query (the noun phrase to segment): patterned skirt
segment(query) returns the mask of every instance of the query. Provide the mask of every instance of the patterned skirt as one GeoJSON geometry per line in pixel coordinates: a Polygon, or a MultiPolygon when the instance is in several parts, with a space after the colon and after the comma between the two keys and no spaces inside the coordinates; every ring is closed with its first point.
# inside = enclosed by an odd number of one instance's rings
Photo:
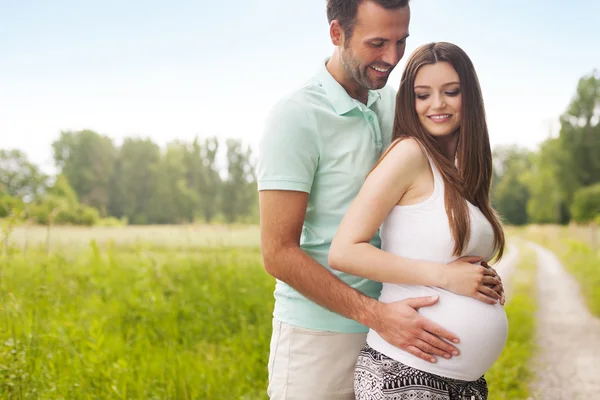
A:
{"type": "Polygon", "coordinates": [[[476,381],[464,381],[443,377],[422,371],[408,366],[390,358],[366,345],[359,355],[356,367],[354,381],[356,400],[487,400],[488,390],[486,381],[483,376],[476,381]]]}

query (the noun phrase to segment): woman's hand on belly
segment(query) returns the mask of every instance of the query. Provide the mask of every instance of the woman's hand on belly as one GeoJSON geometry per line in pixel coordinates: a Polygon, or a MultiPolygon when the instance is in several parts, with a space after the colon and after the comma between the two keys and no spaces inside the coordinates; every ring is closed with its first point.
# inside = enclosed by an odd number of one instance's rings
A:
{"type": "Polygon", "coordinates": [[[502,298],[503,290],[502,283],[493,269],[485,267],[481,265],[482,257],[467,256],[469,257],[462,257],[451,263],[447,264],[447,268],[444,270],[446,275],[443,280],[445,283],[442,288],[457,294],[468,296],[489,304],[495,304],[502,298]]]}

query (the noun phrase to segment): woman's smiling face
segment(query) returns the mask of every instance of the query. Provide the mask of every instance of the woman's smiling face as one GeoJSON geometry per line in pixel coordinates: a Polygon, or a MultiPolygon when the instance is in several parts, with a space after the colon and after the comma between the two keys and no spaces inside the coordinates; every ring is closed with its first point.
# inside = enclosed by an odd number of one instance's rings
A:
{"type": "Polygon", "coordinates": [[[415,106],[416,112],[422,125],[432,136],[437,137],[450,135],[457,131],[461,121],[462,99],[460,88],[460,81],[457,72],[449,62],[436,62],[438,63],[424,65],[420,67],[416,75],[414,88],[415,96],[415,106]]]}

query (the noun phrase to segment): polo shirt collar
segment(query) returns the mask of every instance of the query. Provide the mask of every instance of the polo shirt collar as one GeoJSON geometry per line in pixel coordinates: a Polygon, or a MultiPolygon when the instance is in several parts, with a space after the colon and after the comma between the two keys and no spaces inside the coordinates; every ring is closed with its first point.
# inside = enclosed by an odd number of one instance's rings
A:
{"type": "MultiPolygon", "coordinates": [[[[327,58],[326,60],[321,64],[316,76],[317,79],[321,84],[338,115],[342,115],[347,113],[355,108],[359,107],[359,102],[351,97],[349,95],[343,87],[333,77],[326,68],[327,58]]],[[[373,103],[382,97],[379,91],[369,90],[368,93],[367,107],[371,107],[373,103]]]]}

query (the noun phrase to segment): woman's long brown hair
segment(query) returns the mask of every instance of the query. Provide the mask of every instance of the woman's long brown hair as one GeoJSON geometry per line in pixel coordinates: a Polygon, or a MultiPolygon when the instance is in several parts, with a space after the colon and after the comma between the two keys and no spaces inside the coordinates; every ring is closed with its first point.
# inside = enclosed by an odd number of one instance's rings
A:
{"type": "Polygon", "coordinates": [[[492,156],[481,89],[473,64],[467,54],[456,45],[444,41],[421,46],[411,55],[404,70],[396,100],[396,110],[393,131],[393,140],[411,137],[418,141],[432,159],[443,178],[445,186],[445,205],[454,242],[454,254],[460,256],[467,246],[470,236],[470,222],[467,201],[478,207],[492,226],[494,234],[494,244],[497,250],[496,260],[500,259],[504,253],[505,239],[500,219],[490,204],[490,193],[492,174],[492,156]],[[462,99],[462,118],[460,124],[456,160],[447,157],[438,141],[423,128],[416,112],[414,86],[417,73],[421,66],[445,61],[451,64],[459,76],[462,99]]]}

